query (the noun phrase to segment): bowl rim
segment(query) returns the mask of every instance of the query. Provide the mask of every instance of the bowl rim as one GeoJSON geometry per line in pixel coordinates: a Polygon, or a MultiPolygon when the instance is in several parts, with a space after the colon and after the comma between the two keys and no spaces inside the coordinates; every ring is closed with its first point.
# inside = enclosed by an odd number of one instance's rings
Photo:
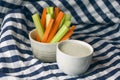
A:
{"type": "Polygon", "coordinates": [[[37,41],[30,36],[33,34],[34,31],[35,33],[36,29],[34,29],[30,31],[29,34],[29,39],[33,41],[33,42],[37,44],[48,45],[56,45],[60,42],[56,43],[45,43],[37,41]]]}
{"type": "Polygon", "coordinates": [[[62,54],[69,57],[74,58],[81,58],[79,59],[84,58],[85,58],[93,55],[94,51],[94,48],[92,47],[93,46],[88,43],[84,41],[78,40],[64,40],[66,41],[62,41],[57,44],[57,51],[58,49],[57,53],[59,50],[61,55],[62,54]],[[61,44],[65,43],[66,42],[78,42],[80,43],[78,44],[83,43],[89,46],[91,51],[89,54],[90,55],[82,56],[74,56],[67,54],[62,51],[61,52],[60,45],[61,44]]]}

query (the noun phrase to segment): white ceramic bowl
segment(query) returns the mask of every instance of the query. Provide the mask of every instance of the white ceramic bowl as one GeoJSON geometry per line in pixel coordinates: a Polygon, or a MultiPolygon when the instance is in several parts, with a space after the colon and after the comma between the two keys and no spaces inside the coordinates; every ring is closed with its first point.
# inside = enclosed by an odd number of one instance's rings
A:
{"type": "Polygon", "coordinates": [[[56,60],[56,47],[57,43],[53,44],[49,43],[45,43],[39,42],[35,40],[36,34],[36,29],[34,29],[29,33],[29,37],[31,44],[32,50],[35,57],[44,62],[55,62],[56,60]]]}
{"type": "Polygon", "coordinates": [[[78,75],[82,74],[87,71],[88,68],[91,62],[93,51],[93,47],[87,43],[82,41],[76,40],[65,40],[67,41],[59,42],[57,45],[57,58],[56,56],[58,66],[63,72],[69,75],[78,75]],[[65,48],[67,49],[63,48],[66,50],[66,54],[65,52],[61,51],[64,49],[62,49],[64,45],[65,47],[66,45],[67,44],[72,44],[71,43],[76,45],[70,46],[70,45],[65,48]],[[83,53],[87,53],[86,55],[83,53]],[[70,54],[67,53],[68,51],[70,54]],[[87,50],[88,52],[85,51],[87,50]],[[82,47],[79,47],[80,46],[82,47]],[[74,50],[76,51],[73,51],[74,50]]]}

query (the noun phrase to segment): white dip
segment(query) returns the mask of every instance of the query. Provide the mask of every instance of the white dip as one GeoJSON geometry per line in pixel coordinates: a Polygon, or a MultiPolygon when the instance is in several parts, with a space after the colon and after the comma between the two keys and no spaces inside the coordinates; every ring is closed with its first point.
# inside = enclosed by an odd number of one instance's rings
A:
{"type": "Polygon", "coordinates": [[[89,55],[91,51],[90,50],[90,49],[83,45],[75,43],[69,42],[71,43],[64,43],[61,47],[61,51],[67,54],[74,56],[78,56],[83,57],[89,55]]]}

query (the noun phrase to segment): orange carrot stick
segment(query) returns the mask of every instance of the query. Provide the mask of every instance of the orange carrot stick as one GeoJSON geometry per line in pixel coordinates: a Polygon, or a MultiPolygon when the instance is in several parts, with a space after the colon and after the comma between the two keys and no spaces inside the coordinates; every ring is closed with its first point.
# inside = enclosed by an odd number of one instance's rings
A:
{"type": "Polygon", "coordinates": [[[61,21],[64,15],[65,14],[61,11],[60,11],[57,17],[53,26],[53,29],[50,34],[47,40],[47,42],[50,42],[56,33],[59,27],[61,21]]]}
{"type": "Polygon", "coordinates": [[[47,8],[44,8],[41,16],[41,22],[44,28],[44,31],[46,27],[45,23],[46,25],[46,18],[47,8]]]}
{"type": "Polygon", "coordinates": [[[36,31],[36,41],[40,41],[39,42],[41,41],[38,33],[36,31]]]}
{"type": "Polygon", "coordinates": [[[58,15],[60,11],[61,10],[57,7],[55,7],[55,10],[54,15],[55,13],[54,19],[55,17],[55,20],[58,15]]]}
{"type": "Polygon", "coordinates": [[[63,37],[60,41],[66,40],[72,35],[74,30],[75,30],[75,26],[72,26],[69,30],[65,35],[64,37],[63,35],[63,37]]]}
{"type": "Polygon", "coordinates": [[[49,21],[48,27],[47,25],[46,30],[43,36],[42,41],[42,42],[46,42],[49,34],[51,30],[52,26],[54,22],[54,19],[50,18],[52,19],[49,21]]]}

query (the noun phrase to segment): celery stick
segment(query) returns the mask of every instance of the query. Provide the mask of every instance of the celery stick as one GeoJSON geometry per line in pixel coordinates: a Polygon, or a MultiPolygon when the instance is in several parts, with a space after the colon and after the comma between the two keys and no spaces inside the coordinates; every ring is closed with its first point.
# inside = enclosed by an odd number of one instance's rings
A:
{"type": "Polygon", "coordinates": [[[65,20],[67,20],[71,21],[71,15],[70,14],[66,14],[65,16],[65,20]]]}
{"type": "Polygon", "coordinates": [[[54,16],[54,7],[48,7],[47,9],[47,13],[50,14],[51,14],[52,19],[54,16]]]}
{"type": "Polygon", "coordinates": [[[50,20],[50,19],[54,17],[54,7],[48,7],[47,9],[46,22],[46,26],[47,26],[50,20]]]}
{"type": "Polygon", "coordinates": [[[72,21],[64,21],[64,23],[68,28],[70,26],[71,22],[72,21]]]}
{"type": "Polygon", "coordinates": [[[59,42],[62,37],[68,32],[69,28],[65,25],[64,24],[56,34],[53,39],[52,39],[50,43],[54,43],[59,42]]]}
{"type": "Polygon", "coordinates": [[[46,16],[46,27],[47,27],[51,18],[51,16],[52,15],[48,14],[46,16]]]}
{"type": "Polygon", "coordinates": [[[59,41],[66,33],[69,29],[69,28],[71,21],[65,21],[63,25],[59,30],[51,41],[50,43],[55,43],[59,41]]]}
{"type": "Polygon", "coordinates": [[[71,15],[67,14],[65,14],[60,24],[59,28],[61,28],[65,21],[71,21],[71,15]]]}
{"type": "Polygon", "coordinates": [[[42,40],[43,34],[44,34],[44,30],[42,25],[40,21],[40,17],[38,13],[36,13],[33,15],[32,16],[33,21],[38,33],[41,40],[42,40]]]}
{"type": "Polygon", "coordinates": [[[49,13],[53,14],[54,7],[47,7],[47,13],[49,13]]]}

